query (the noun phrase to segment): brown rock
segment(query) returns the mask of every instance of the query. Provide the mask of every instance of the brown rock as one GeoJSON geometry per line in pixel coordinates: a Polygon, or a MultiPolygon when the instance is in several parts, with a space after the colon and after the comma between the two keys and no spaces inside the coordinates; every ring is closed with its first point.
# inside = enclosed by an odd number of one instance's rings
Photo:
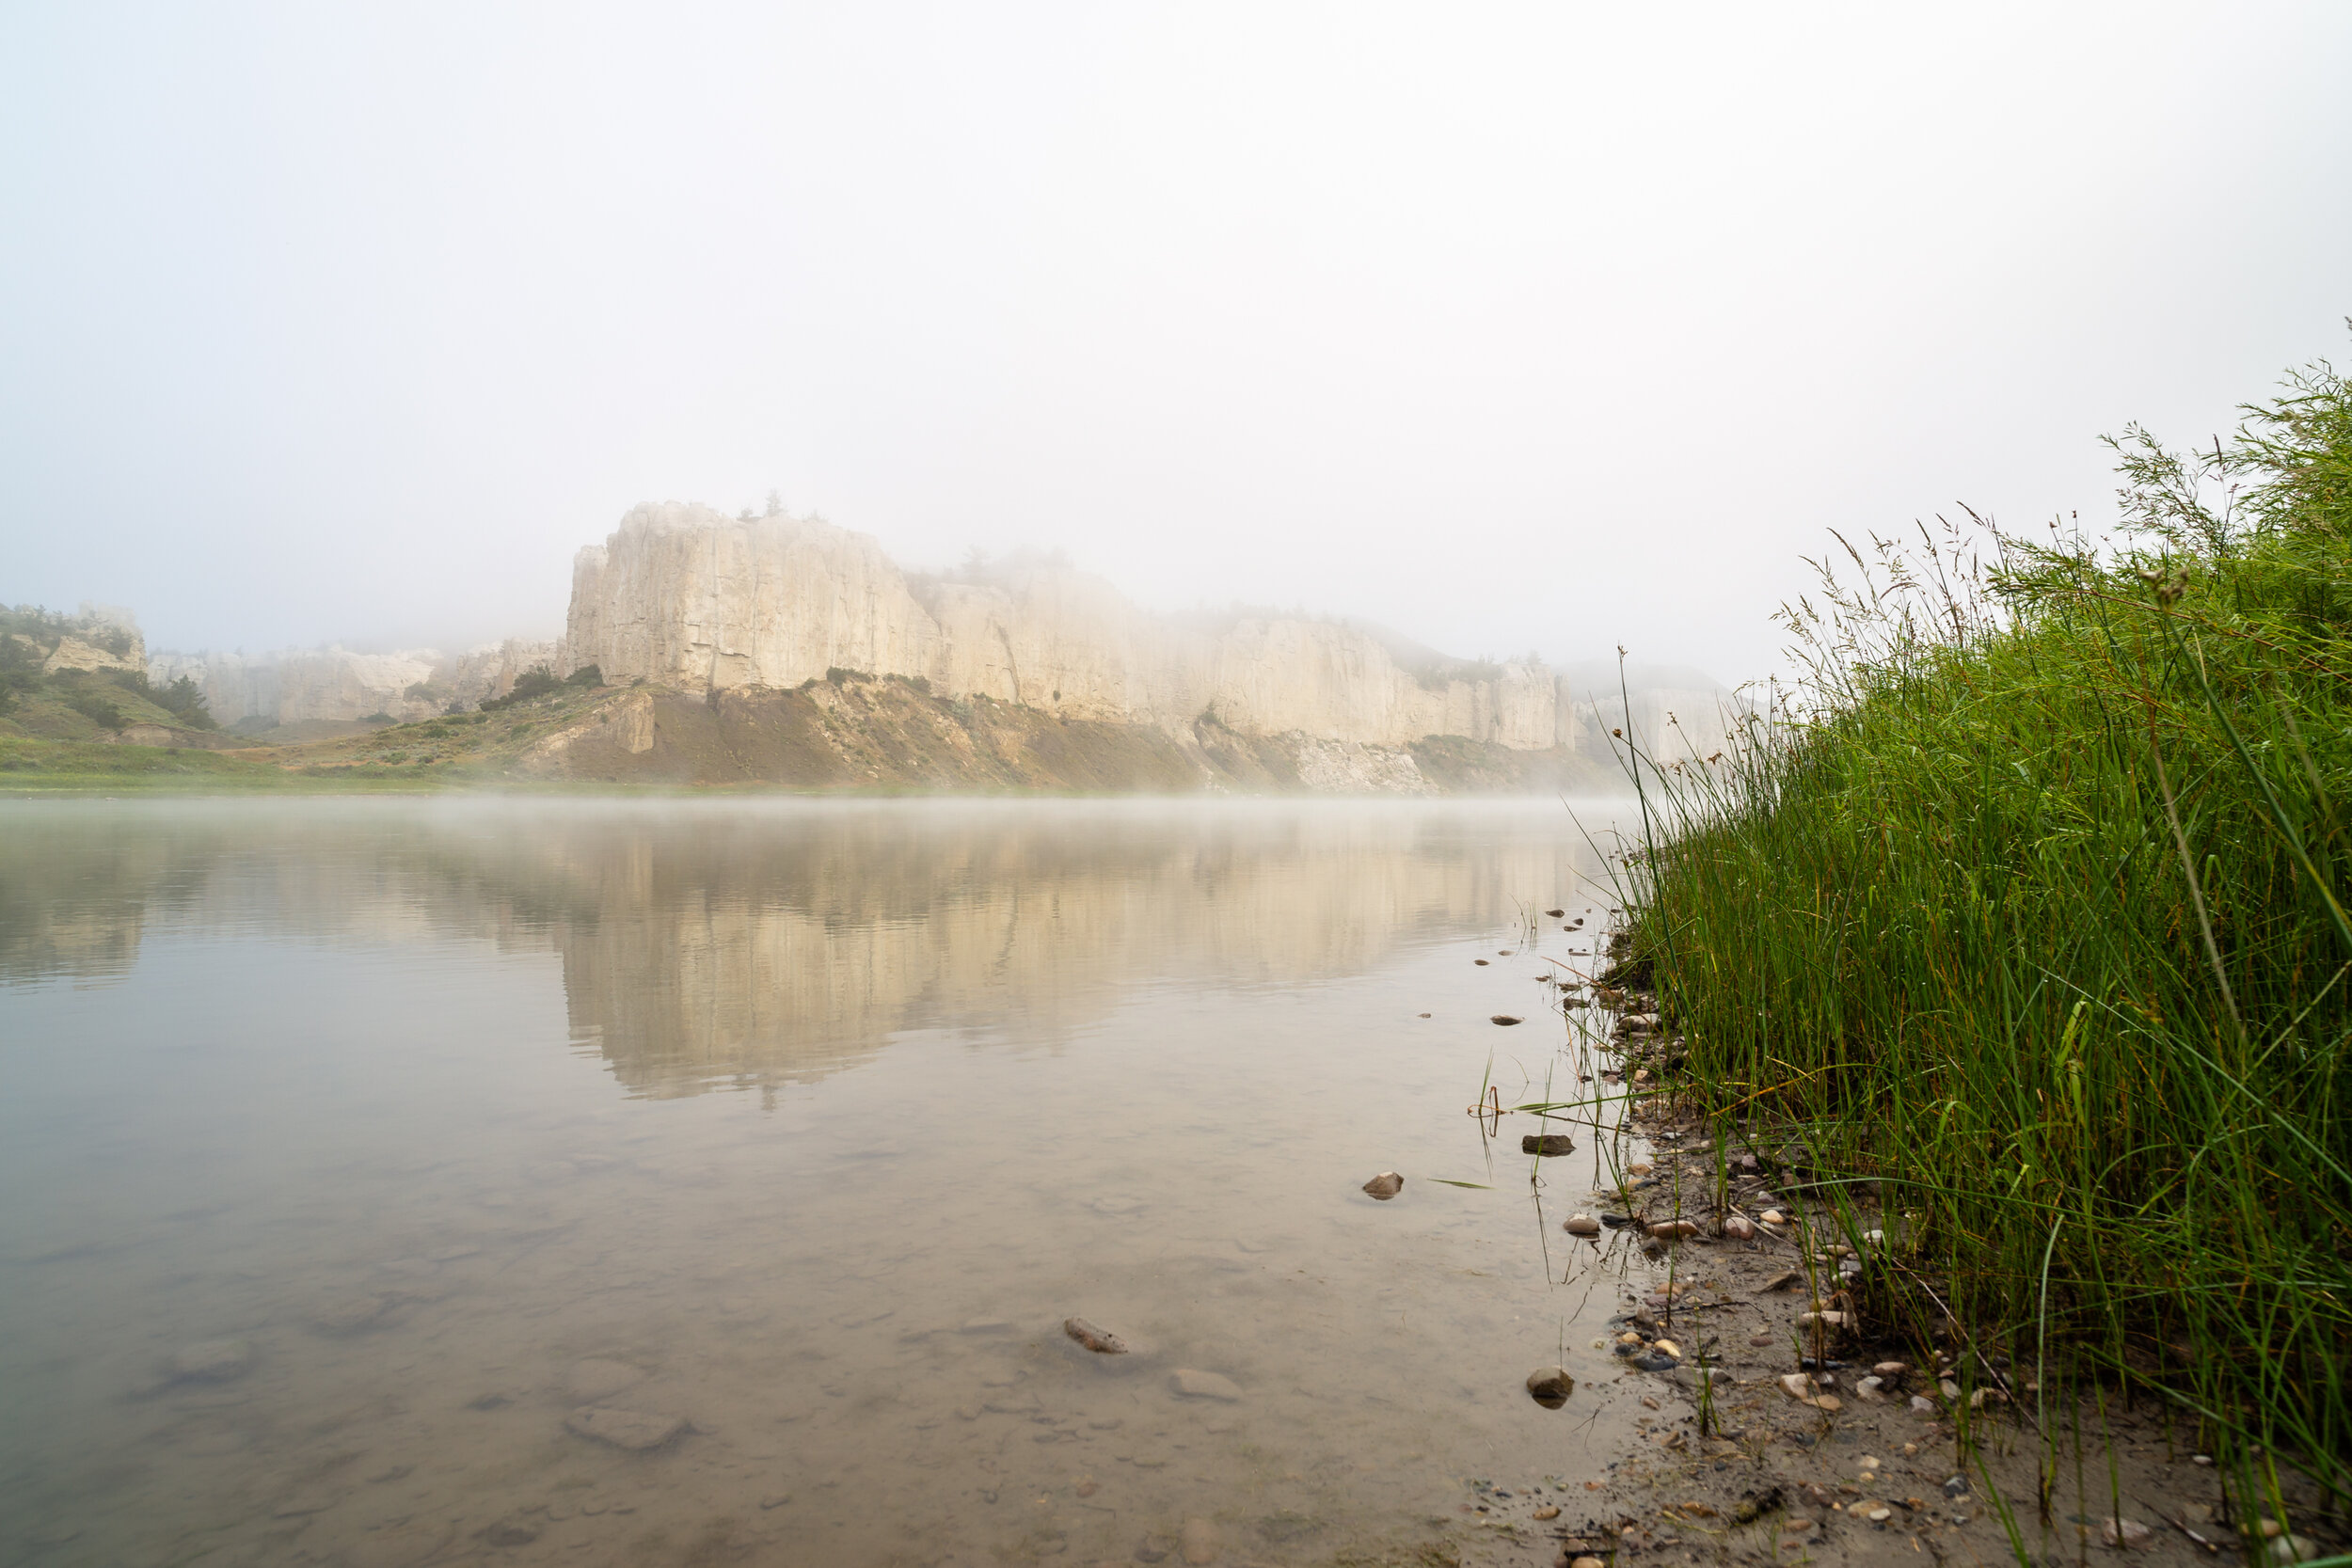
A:
{"type": "Polygon", "coordinates": [[[1563,1367],[1551,1366],[1537,1369],[1529,1374],[1526,1383],[1527,1391],[1536,1402],[1548,1409],[1560,1409],[1574,1393],[1575,1380],[1563,1367]]]}
{"type": "Polygon", "coordinates": [[[1065,1320],[1064,1330],[1068,1336],[1086,1349],[1096,1354],[1127,1354],[1129,1347],[1120,1337],[1098,1327],[1083,1318],[1073,1317],[1065,1320]]]}
{"type": "Polygon", "coordinates": [[[1568,1233],[1582,1237],[1596,1237],[1601,1232],[1600,1222],[1590,1213],[1579,1212],[1568,1217],[1564,1223],[1564,1227],[1568,1233]]]}
{"type": "Polygon", "coordinates": [[[1522,1154],[1554,1157],[1573,1153],[1575,1147],[1570,1135],[1558,1133],[1526,1134],[1521,1139],[1522,1154]]]}
{"type": "Polygon", "coordinates": [[[1516,1025],[1523,1022],[1521,1018],[1509,1015],[1492,1015],[1490,1022],[1496,1025],[1506,1026],[1516,1025]]]}
{"type": "Polygon", "coordinates": [[[1362,1191],[1376,1199],[1386,1201],[1399,1195],[1405,1180],[1399,1173],[1391,1171],[1383,1171],[1363,1184],[1362,1191]]]}

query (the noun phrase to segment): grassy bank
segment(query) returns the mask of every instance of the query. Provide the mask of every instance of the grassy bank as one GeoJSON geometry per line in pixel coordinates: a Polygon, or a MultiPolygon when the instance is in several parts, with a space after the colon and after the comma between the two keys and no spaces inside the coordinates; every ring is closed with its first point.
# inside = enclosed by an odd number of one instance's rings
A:
{"type": "Polygon", "coordinates": [[[1899,1251],[1869,1305],[1893,1335],[1955,1335],[2007,1371],[2029,1422],[2061,1386],[2097,1398],[2161,1396],[2184,1416],[2183,1438],[2238,1467],[2254,1501],[2280,1454],[2343,1499],[2352,1485],[2352,388],[2320,365],[2249,415],[2236,442],[2183,459],[2134,432],[2119,442],[2130,530],[2119,548],[2052,531],[2042,537],[1922,532],[1918,546],[1847,549],[1820,595],[1789,612],[1808,677],[1802,705],[1756,723],[1754,745],[1709,764],[1638,736],[1654,832],[1635,865],[1629,967],[1646,971],[1687,1046],[1691,1090],[1719,1119],[1795,1131],[1830,1202],[1883,1196],[1899,1251]]]}

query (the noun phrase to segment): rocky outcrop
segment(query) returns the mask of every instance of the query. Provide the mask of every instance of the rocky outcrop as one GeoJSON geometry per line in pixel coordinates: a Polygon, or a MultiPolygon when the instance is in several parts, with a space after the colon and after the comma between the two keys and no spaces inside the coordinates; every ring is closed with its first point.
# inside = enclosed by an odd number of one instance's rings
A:
{"type": "Polygon", "coordinates": [[[1518,750],[1578,749],[1592,726],[1565,684],[1536,659],[1495,665],[1448,659],[1378,628],[1340,621],[1237,611],[1219,617],[1165,617],[1143,611],[1104,582],[1054,562],[1022,562],[956,575],[910,576],[891,562],[874,540],[811,517],[729,518],[707,507],[676,502],[635,508],[605,543],[578,554],[564,662],[597,665],[607,680],[713,691],[745,688],[790,689],[842,670],[916,680],[952,699],[988,699],[1082,721],[1149,725],[1180,738],[1204,719],[1243,736],[1294,735],[1322,744],[1403,748],[1430,736],[1459,736],[1518,750]]]}
{"type": "Polygon", "coordinates": [[[135,616],[129,610],[84,602],[71,620],[43,616],[54,642],[15,633],[17,641],[41,651],[41,673],[54,674],[66,671],[140,670],[146,665],[144,641],[135,616]]]}

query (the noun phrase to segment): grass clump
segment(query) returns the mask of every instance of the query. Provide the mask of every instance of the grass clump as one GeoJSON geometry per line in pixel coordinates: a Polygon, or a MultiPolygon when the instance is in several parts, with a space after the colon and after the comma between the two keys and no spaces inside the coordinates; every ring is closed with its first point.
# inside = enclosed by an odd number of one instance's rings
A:
{"type": "Polygon", "coordinates": [[[2235,441],[2184,457],[2134,428],[2118,440],[2127,532],[2108,548],[2055,525],[2043,539],[1958,529],[1846,552],[1851,566],[1787,612],[1804,675],[1798,702],[1751,721],[1751,740],[1712,761],[1639,752],[1638,772],[1659,818],[1641,857],[1627,950],[1687,1039],[1687,1072],[1718,1116],[1801,1126],[1815,1164],[1907,1213],[1908,1269],[1931,1277],[1971,1344],[2012,1370],[2018,1387],[2077,1376],[2162,1392],[2254,1487],[2281,1454],[2341,1499],[2352,1487],[2352,387],[2321,363],[2247,414],[2235,441]]]}

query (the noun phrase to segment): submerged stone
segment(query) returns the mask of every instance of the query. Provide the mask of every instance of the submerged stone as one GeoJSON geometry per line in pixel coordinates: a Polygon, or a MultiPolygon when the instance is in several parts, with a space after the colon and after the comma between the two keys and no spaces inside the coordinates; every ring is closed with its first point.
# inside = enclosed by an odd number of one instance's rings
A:
{"type": "Polygon", "coordinates": [[[1191,1369],[1177,1369],[1170,1375],[1168,1385],[1171,1392],[1179,1397],[1206,1399],[1231,1402],[1240,1401],[1243,1391],[1229,1378],[1217,1373],[1191,1369]]]}
{"type": "Polygon", "coordinates": [[[683,1431],[686,1423],[680,1417],[599,1406],[586,1406],[572,1412],[564,1424],[574,1434],[629,1451],[645,1451],[664,1445],[683,1431]]]}
{"type": "Polygon", "coordinates": [[[1074,1316],[1066,1320],[1063,1325],[1066,1335],[1090,1352],[1105,1354],[1126,1354],[1129,1348],[1122,1338],[1081,1318],[1074,1316]]]}

